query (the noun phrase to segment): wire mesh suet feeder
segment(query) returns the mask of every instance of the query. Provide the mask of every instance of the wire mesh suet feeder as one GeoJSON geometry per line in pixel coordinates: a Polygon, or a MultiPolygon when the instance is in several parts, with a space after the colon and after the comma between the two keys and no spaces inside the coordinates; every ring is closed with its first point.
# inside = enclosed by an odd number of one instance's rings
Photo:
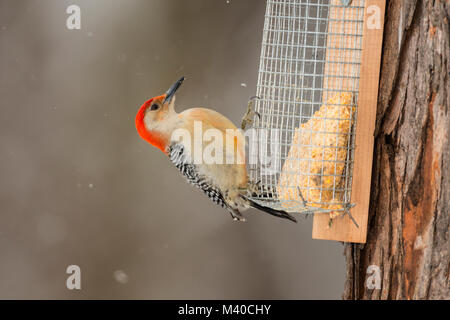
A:
{"type": "Polygon", "coordinates": [[[252,125],[253,133],[250,138],[250,158],[258,160],[249,162],[250,179],[259,189],[253,200],[263,205],[293,213],[314,214],[313,237],[355,242],[365,242],[372,156],[373,136],[378,85],[384,2],[379,0],[267,0],[256,95],[255,114],[252,125]],[[374,18],[370,13],[371,9],[380,10],[374,18]],[[356,192],[354,188],[366,188],[356,192]],[[336,218],[330,226],[330,218],[336,218]],[[377,25],[376,17],[382,20],[377,25]]]}

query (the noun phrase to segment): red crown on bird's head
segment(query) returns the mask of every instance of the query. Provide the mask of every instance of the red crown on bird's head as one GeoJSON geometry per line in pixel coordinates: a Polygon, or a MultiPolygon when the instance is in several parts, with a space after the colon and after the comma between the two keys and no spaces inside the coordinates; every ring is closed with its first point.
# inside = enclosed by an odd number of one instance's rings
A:
{"type": "Polygon", "coordinates": [[[150,108],[153,102],[157,101],[163,104],[170,104],[170,103],[174,96],[176,91],[178,90],[185,78],[183,76],[172,85],[165,94],[152,98],[146,101],[140,108],[136,116],[135,121],[136,128],[141,138],[145,140],[165,153],[166,144],[163,137],[154,132],[149,132],[145,125],[144,119],[147,109],[150,108]]]}
{"type": "Polygon", "coordinates": [[[141,138],[154,146],[158,148],[165,153],[165,146],[163,146],[161,139],[155,134],[148,131],[145,125],[144,120],[145,115],[146,111],[151,105],[154,101],[158,101],[162,102],[166,98],[166,94],[165,94],[152,98],[143,103],[135,117],[135,124],[137,131],[141,138]]]}

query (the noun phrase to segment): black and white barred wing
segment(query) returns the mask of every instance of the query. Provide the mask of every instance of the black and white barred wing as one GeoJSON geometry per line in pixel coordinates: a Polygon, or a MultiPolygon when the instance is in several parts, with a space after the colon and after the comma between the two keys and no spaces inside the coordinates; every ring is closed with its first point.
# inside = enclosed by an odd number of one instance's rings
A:
{"type": "Polygon", "coordinates": [[[213,202],[221,206],[226,208],[227,205],[221,192],[207,177],[199,172],[197,165],[192,162],[190,155],[182,144],[172,144],[168,150],[168,154],[171,161],[180,172],[185,176],[189,183],[197,187],[203,191],[213,202]]]}

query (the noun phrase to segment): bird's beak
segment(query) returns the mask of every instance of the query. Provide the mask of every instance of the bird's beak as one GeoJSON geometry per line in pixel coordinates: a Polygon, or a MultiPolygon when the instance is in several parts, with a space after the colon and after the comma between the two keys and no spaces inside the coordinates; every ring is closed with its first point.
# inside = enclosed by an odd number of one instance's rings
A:
{"type": "Polygon", "coordinates": [[[170,102],[174,95],[177,90],[178,90],[185,78],[184,76],[178,80],[170,87],[166,93],[166,96],[164,100],[164,103],[170,103],[170,102]]]}

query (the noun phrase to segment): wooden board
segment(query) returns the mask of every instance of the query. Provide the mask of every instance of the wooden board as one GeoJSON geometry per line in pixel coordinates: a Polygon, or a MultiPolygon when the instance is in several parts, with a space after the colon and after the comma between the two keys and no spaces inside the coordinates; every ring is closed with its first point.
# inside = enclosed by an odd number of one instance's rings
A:
{"type": "MultiPolygon", "coordinates": [[[[326,61],[337,61],[341,63],[325,63],[325,75],[352,75],[356,68],[360,67],[359,88],[358,92],[356,130],[351,201],[355,206],[350,212],[358,224],[358,229],[348,216],[336,218],[329,227],[329,214],[314,214],[312,237],[316,239],[321,239],[360,243],[365,243],[366,239],[370,192],[374,137],[379,77],[384,20],[385,0],[352,0],[348,8],[343,9],[341,0],[330,0],[331,5],[329,14],[330,20],[328,28],[327,48],[326,61]],[[329,48],[357,48],[361,46],[355,33],[358,27],[357,19],[358,10],[364,10],[363,15],[364,16],[362,46],[360,61],[361,66],[350,63],[356,57],[353,50],[334,50],[329,48]],[[364,9],[356,9],[362,7],[364,2],[364,9]],[[346,22],[336,21],[338,19],[346,22]]],[[[353,79],[337,79],[332,77],[329,79],[325,77],[323,87],[328,89],[345,90],[353,90],[355,84],[353,79]]],[[[324,91],[324,102],[333,93],[324,91]]]]}

